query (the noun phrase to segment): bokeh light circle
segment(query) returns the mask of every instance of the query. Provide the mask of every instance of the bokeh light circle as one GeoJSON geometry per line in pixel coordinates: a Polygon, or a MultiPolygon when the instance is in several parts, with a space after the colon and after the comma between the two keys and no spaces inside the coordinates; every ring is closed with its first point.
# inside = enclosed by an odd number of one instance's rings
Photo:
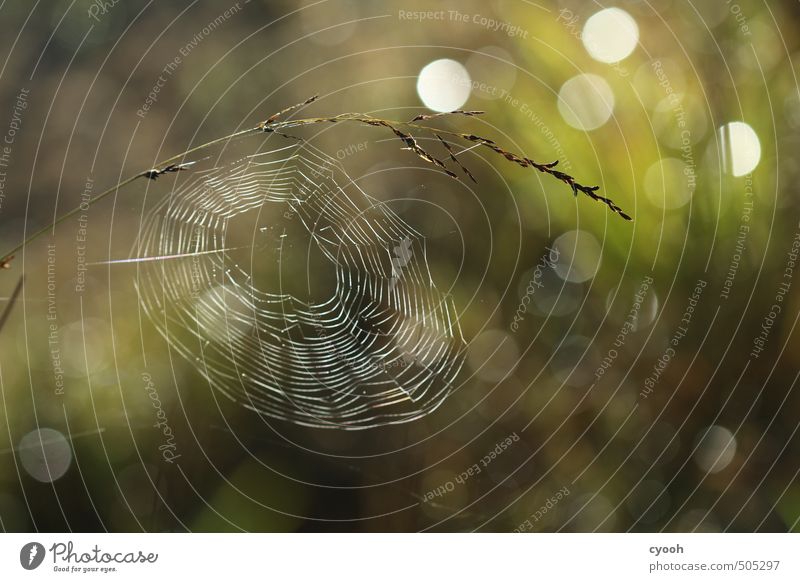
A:
{"type": "Polygon", "coordinates": [[[708,428],[698,436],[697,446],[694,458],[698,466],[703,470],[709,473],[718,473],[726,468],[734,458],[737,450],[737,442],[731,431],[721,426],[715,425],[708,428]]]}
{"type": "Polygon", "coordinates": [[[40,428],[32,431],[22,437],[17,448],[22,466],[29,475],[40,482],[52,482],[61,478],[68,470],[72,461],[72,450],[65,436],[59,431],[49,428],[40,428]]]}
{"type": "Polygon", "coordinates": [[[619,8],[613,7],[601,10],[590,17],[585,23],[582,34],[582,41],[587,51],[593,59],[606,63],[616,63],[629,56],[637,46],[639,39],[639,30],[636,21],[625,11],[619,8]]]}
{"type": "Polygon", "coordinates": [[[462,107],[469,97],[471,90],[471,80],[467,69],[460,63],[451,59],[439,59],[428,64],[419,73],[417,84],[417,92],[424,105],[433,111],[442,112],[452,111],[462,107]]]}
{"type": "Polygon", "coordinates": [[[756,132],[749,124],[739,121],[735,121],[727,124],[720,129],[723,151],[723,167],[735,177],[745,176],[756,168],[761,158],[761,148],[760,141],[756,132]]]}
{"type": "Polygon", "coordinates": [[[581,283],[592,279],[600,268],[602,251],[600,245],[594,235],[584,230],[571,230],[558,237],[552,246],[559,251],[559,259],[553,268],[560,278],[571,283],[581,283]]]}
{"type": "Polygon", "coordinates": [[[693,167],[679,159],[669,157],[660,160],[652,164],[645,173],[644,182],[644,188],[649,200],[654,206],[664,209],[675,209],[686,205],[691,199],[696,187],[696,180],[693,167]]]}
{"type": "Polygon", "coordinates": [[[614,93],[608,83],[602,77],[592,74],[580,74],[570,79],[563,84],[558,95],[558,109],[565,122],[574,128],[587,131],[596,129],[604,125],[610,118],[613,113],[615,101],[614,93]]]}

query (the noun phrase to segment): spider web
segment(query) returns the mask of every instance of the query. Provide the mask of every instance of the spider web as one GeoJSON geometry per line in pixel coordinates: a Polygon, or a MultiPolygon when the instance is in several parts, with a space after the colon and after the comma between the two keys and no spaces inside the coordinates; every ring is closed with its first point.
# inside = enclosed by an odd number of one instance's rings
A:
{"type": "Polygon", "coordinates": [[[141,305],[168,344],[197,367],[213,388],[256,413],[306,426],[351,429],[374,427],[419,419],[437,408],[448,396],[463,361],[463,341],[453,300],[436,288],[427,265],[425,239],[383,203],[365,193],[346,174],[337,161],[305,142],[245,155],[210,169],[177,174],[174,187],[148,212],[134,246],[133,260],[141,263],[136,285],[141,305]],[[302,281],[306,287],[287,291],[302,281]]]}

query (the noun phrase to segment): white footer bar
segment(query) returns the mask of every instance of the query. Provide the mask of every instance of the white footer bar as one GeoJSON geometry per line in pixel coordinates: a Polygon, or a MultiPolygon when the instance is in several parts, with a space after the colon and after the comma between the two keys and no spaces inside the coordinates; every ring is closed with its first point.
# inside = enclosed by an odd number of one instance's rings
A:
{"type": "Polygon", "coordinates": [[[580,576],[619,581],[716,580],[800,580],[800,536],[788,534],[1,534],[0,539],[0,580],[162,580],[188,574],[203,574],[203,581],[216,576],[234,577],[226,580],[275,580],[374,581],[445,580],[489,582],[493,580],[578,580],[580,576]]]}

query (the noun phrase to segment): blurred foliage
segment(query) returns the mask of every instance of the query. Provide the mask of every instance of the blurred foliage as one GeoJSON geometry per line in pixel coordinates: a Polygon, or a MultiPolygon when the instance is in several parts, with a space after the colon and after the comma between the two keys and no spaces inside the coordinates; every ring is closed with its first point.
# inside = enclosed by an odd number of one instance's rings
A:
{"type": "MultiPolygon", "coordinates": [[[[551,179],[474,150],[464,156],[479,184],[457,183],[407,152],[381,130],[337,124],[299,132],[342,163],[365,191],[388,204],[428,238],[428,260],[437,286],[452,292],[468,342],[493,329],[507,334],[499,356],[474,347],[454,392],[439,410],[415,423],[357,432],[313,430],[263,419],[212,392],[194,365],[173,352],[141,312],[133,282],[136,266],[91,267],[83,293],[76,293],[76,220],[29,246],[0,281],[0,296],[10,296],[19,274],[25,274],[25,294],[0,337],[0,524],[4,530],[297,531],[514,530],[529,520],[532,531],[655,530],[796,531],[800,512],[798,409],[798,293],[792,287],[760,357],[746,360],[776,293],[798,225],[797,158],[800,101],[796,79],[798,3],[739,0],[736,5],[752,33],[745,36],[730,2],[618,2],[639,25],[640,46],[617,66],[591,60],[580,38],[581,26],[598,7],[585,2],[472,1],[436,3],[470,17],[418,22],[398,13],[432,10],[425,1],[295,3],[290,1],[117,3],[91,18],[93,1],[10,3],[1,6],[0,134],[23,88],[30,92],[11,154],[0,212],[0,252],[80,202],[89,176],[95,193],[194,145],[258,123],[272,113],[319,92],[321,99],[302,113],[325,115],[356,111],[405,120],[425,110],[416,92],[417,74],[430,61],[447,57],[466,65],[474,86],[465,108],[486,110],[479,119],[440,120],[441,126],[474,131],[540,161],[559,159],[581,183],[596,184],[635,218],[630,224],[551,179]],[[537,262],[563,233],[578,229],[593,236],[601,249],[597,275],[572,283],[547,272],[540,303],[512,335],[509,326],[537,262]],[[690,204],[665,210],[646,192],[647,173],[662,157],[682,158],[675,116],[652,65],[659,60],[686,113],[697,180],[690,204]],[[558,110],[558,91],[568,79],[586,72],[604,77],[615,97],[613,118],[593,132],[570,127],[558,110]],[[48,426],[70,436],[73,460],[65,475],[51,483],[34,480],[15,449],[25,433],[48,426]],[[746,121],[760,138],[761,160],[751,177],[734,177],[721,168],[726,146],[719,128],[736,119],[746,121]],[[679,324],[699,278],[708,281],[685,337],[649,398],[639,395],[679,324]],[[722,471],[708,472],[696,461],[708,426],[722,426],[735,437],[735,454],[722,471]],[[58,340],[65,381],[64,395],[56,395],[48,314],[48,245],[54,245],[58,340]],[[594,373],[612,348],[643,279],[655,280],[636,326],[599,382],[594,373]],[[164,463],[152,402],[141,379],[149,372],[178,443],[179,463],[164,463]],[[521,438],[475,476],[428,503],[425,494],[453,481],[513,433],[521,438]],[[750,227],[729,297],[720,298],[737,245],[749,180],[754,194],[750,227]],[[510,36],[471,20],[476,15],[515,25],[527,35],[510,36]],[[570,493],[536,521],[530,517],[564,486],[570,493]],[[486,362],[504,372],[493,380],[478,368],[486,362]],[[139,115],[160,77],[165,79],[149,109],[139,115]],[[480,83],[506,91],[492,99],[480,83]],[[165,75],[165,66],[181,56],[177,70],[165,75]],[[203,34],[231,6],[234,13],[203,34]],[[577,17],[577,28],[568,26],[564,10],[577,17]]],[[[88,261],[127,257],[148,201],[169,191],[168,177],[153,184],[137,183],[89,210],[88,261]]]]}

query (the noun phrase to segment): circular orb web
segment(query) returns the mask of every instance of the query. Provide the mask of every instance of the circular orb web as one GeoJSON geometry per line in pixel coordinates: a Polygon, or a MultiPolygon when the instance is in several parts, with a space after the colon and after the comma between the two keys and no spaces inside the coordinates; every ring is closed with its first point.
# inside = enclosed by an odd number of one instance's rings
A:
{"type": "Polygon", "coordinates": [[[432,62],[425,66],[419,73],[417,84],[417,92],[424,105],[435,112],[448,112],[461,108],[466,102],[471,92],[471,80],[468,72],[465,67],[458,62],[451,59],[441,59],[432,62]]]}
{"type": "Polygon", "coordinates": [[[754,129],[746,122],[734,121],[720,128],[722,149],[723,168],[734,176],[739,177],[747,175],[757,167],[761,157],[761,150],[760,141],[754,129]]]}
{"type": "Polygon", "coordinates": [[[581,37],[586,50],[593,59],[605,63],[616,63],[629,56],[637,46],[639,38],[639,31],[635,20],[625,11],[615,7],[601,10],[590,17],[585,23],[581,37]]]}
{"type": "Polygon", "coordinates": [[[55,481],[63,476],[70,467],[72,459],[72,451],[68,441],[62,433],[56,430],[48,428],[33,430],[26,435],[19,441],[18,452],[21,463],[26,472],[38,481],[46,483],[55,481]]]}
{"type": "Polygon", "coordinates": [[[566,81],[561,87],[558,97],[558,109],[565,122],[574,128],[587,131],[599,128],[609,120],[613,112],[615,100],[613,91],[606,81],[600,76],[592,74],[580,74],[566,81]]]}
{"type": "Polygon", "coordinates": [[[453,299],[441,293],[431,281],[426,256],[426,239],[386,206],[356,186],[336,160],[303,141],[253,153],[253,140],[240,142],[247,153],[241,156],[237,147],[227,145],[226,154],[234,161],[217,160],[218,166],[181,173],[169,196],[159,197],[147,217],[131,254],[143,263],[136,281],[142,307],[173,350],[195,365],[211,386],[229,399],[260,414],[306,426],[345,429],[367,428],[416,420],[437,408],[451,391],[462,362],[462,339],[453,299]]]}

